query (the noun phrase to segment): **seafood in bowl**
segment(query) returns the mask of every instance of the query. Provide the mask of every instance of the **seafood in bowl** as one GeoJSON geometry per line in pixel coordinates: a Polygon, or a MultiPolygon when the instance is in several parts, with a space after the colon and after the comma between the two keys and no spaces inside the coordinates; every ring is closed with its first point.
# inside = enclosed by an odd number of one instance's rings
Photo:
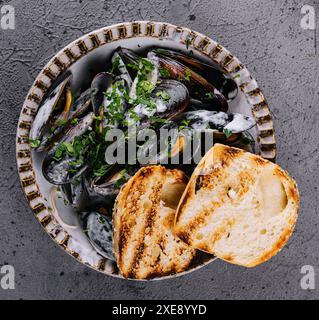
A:
{"type": "MultiPolygon", "coordinates": [[[[139,37],[126,38],[120,31],[117,35],[114,30],[120,30],[120,26],[114,26],[113,37],[125,37],[113,42],[106,30],[84,37],[59,53],[53,63],[61,67],[56,76],[52,76],[47,66],[34,85],[44,88],[47,77],[53,78],[44,95],[36,99],[38,90],[33,89],[27,99],[37,104],[28,128],[24,126],[25,111],[19,124],[18,139],[18,164],[22,166],[19,156],[24,156],[20,142],[26,141],[32,149],[31,162],[36,184],[23,183],[24,189],[31,202],[38,212],[37,217],[45,228],[67,251],[84,263],[107,274],[138,279],[161,279],[191,271],[214,260],[214,254],[208,254],[193,248],[185,248],[186,244],[174,235],[174,213],[177,209],[182,190],[178,183],[168,184],[165,179],[175,172],[174,177],[184,177],[185,184],[192,175],[201,159],[215,143],[221,143],[273,158],[271,140],[263,138],[270,132],[267,126],[271,121],[255,124],[259,117],[252,108],[252,104],[259,103],[257,98],[249,98],[245,91],[257,92],[255,83],[245,68],[236,69],[205,57],[204,52],[195,42],[187,42],[187,46],[178,43],[178,37],[171,37],[171,25],[167,25],[169,33],[160,39],[139,37]],[[127,255],[121,248],[120,234],[127,225],[120,221],[118,230],[114,224],[115,212],[121,213],[122,219],[129,221],[129,216],[120,203],[129,203],[123,193],[135,181],[140,187],[149,185],[143,172],[147,169],[162,173],[156,181],[163,184],[160,194],[154,191],[150,205],[145,194],[138,198],[136,205],[142,207],[133,211],[138,215],[142,233],[147,238],[148,232],[157,237],[150,237],[150,242],[168,236],[171,241],[166,244],[173,249],[169,255],[163,242],[156,250],[152,259],[138,259],[142,263],[147,261],[148,269],[154,265],[153,259],[161,258],[159,265],[164,268],[146,271],[132,262],[132,272],[118,260],[127,255]],[[155,226],[162,224],[163,228],[154,230],[141,221],[148,216],[149,209],[154,214],[152,220],[155,226]],[[189,258],[182,262],[174,255],[181,250],[187,252],[189,258]],[[166,259],[175,259],[178,265],[170,264],[166,259]],[[74,47],[80,49],[75,55],[74,47]],[[37,192],[30,191],[37,188],[37,192]]],[[[27,174],[27,169],[19,169],[22,181],[27,174]]],[[[147,245],[143,254],[149,255],[147,245]]],[[[129,241],[136,241],[134,237],[128,236],[129,241]]],[[[148,23],[138,22],[142,27],[148,23]]],[[[213,50],[207,45],[206,50],[213,50]]],[[[165,26],[154,23],[161,28],[165,26]]]]}

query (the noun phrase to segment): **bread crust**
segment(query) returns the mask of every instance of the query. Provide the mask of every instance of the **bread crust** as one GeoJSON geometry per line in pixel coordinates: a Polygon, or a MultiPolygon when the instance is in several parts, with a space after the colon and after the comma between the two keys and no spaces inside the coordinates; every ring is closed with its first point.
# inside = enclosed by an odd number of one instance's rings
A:
{"type": "Polygon", "coordinates": [[[141,168],[122,188],[116,200],[113,217],[114,229],[114,250],[118,267],[121,273],[125,278],[138,279],[148,279],[165,276],[187,270],[191,264],[196,255],[196,250],[189,247],[173,234],[173,230],[175,214],[179,199],[188,183],[188,179],[182,171],[176,170],[169,170],[161,166],[150,166],[141,168]]]}
{"type": "Polygon", "coordinates": [[[213,254],[222,259],[231,263],[250,267],[254,267],[268,260],[279,252],[288,241],[295,227],[299,203],[299,195],[296,183],[282,168],[256,155],[234,148],[219,144],[216,144],[203,158],[195,170],[187,186],[177,209],[174,229],[176,234],[187,244],[197,249],[213,254]],[[243,246],[252,246],[251,251],[247,257],[241,252],[244,248],[237,248],[235,244],[236,239],[232,240],[235,233],[241,234],[246,232],[250,238],[254,237],[259,245],[253,250],[252,244],[242,238],[243,246]],[[258,222],[258,228],[264,226],[262,230],[266,234],[257,234],[255,230],[249,229],[250,231],[239,230],[245,218],[253,226],[253,221],[258,222]],[[269,244],[262,240],[271,228],[277,229],[273,236],[268,238],[269,244]],[[287,195],[279,199],[276,193],[272,194],[272,189],[277,186],[279,191],[287,195]],[[250,218],[251,214],[262,215],[258,218],[250,218]],[[262,192],[257,193],[257,188],[261,188],[262,192]],[[250,206],[255,206],[250,210],[246,209],[250,206]],[[277,230],[279,223],[282,230],[277,230]],[[243,207],[242,212],[237,208],[243,207]],[[279,202],[283,203],[281,208],[279,202]],[[246,217],[243,212],[247,212],[246,217]]]}

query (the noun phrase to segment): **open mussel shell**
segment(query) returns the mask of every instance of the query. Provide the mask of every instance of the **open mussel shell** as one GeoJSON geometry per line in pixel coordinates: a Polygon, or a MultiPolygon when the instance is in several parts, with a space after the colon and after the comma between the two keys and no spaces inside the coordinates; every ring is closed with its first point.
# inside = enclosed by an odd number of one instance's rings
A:
{"type": "Polygon", "coordinates": [[[222,111],[226,112],[228,109],[228,104],[227,100],[218,90],[214,85],[209,82],[202,76],[178,61],[166,56],[165,57],[158,55],[153,51],[148,52],[148,58],[156,64],[159,68],[164,69],[167,73],[169,78],[177,80],[181,82],[186,86],[189,91],[191,97],[208,103],[212,104],[212,109],[216,111],[222,111]]]}
{"type": "Polygon", "coordinates": [[[173,80],[165,79],[167,80],[162,80],[152,93],[151,97],[155,99],[157,109],[155,115],[159,116],[162,118],[170,120],[177,117],[186,110],[189,104],[190,100],[188,89],[180,82],[173,80]]]}
{"type": "Polygon", "coordinates": [[[47,151],[51,150],[53,146],[61,140],[64,136],[72,127],[76,123],[88,113],[91,109],[91,97],[90,90],[83,93],[72,103],[70,115],[67,121],[62,122],[61,124],[57,123],[51,127],[50,131],[47,132],[43,135],[40,147],[40,151],[47,151]]]}
{"type": "Polygon", "coordinates": [[[94,112],[96,116],[100,116],[100,112],[104,105],[105,97],[105,92],[106,92],[112,88],[112,86],[114,79],[114,75],[108,72],[104,72],[97,74],[94,78],[91,84],[91,99],[94,112]]]}
{"type": "Polygon", "coordinates": [[[46,146],[48,140],[46,136],[51,134],[51,129],[55,124],[58,120],[67,120],[70,112],[72,101],[72,95],[71,91],[69,87],[72,76],[69,72],[58,85],[53,88],[46,96],[44,100],[41,104],[33,122],[31,128],[29,138],[32,140],[39,140],[40,144],[35,150],[40,152],[44,150],[46,146]]]}
{"type": "MultiPolygon", "coordinates": [[[[161,126],[158,130],[157,136],[148,140],[147,142],[139,146],[138,153],[138,158],[139,162],[143,165],[154,164],[177,164],[181,163],[182,159],[188,163],[190,158],[191,158],[191,154],[189,152],[189,159],[185,159],[184,152],[188,148],[191,141],[191,130],[186,130],[186,128],[181,132],[178,127],[177,123],[173,121],[169,121],[161,126]]],[[[142,129],[139,133],[143,133],[142,129]]]]}
{"type": "Polygon", "coordinates": [[[65,184],[60,186],[60,189],[64,197],[68,204],[70,204],[74,209],[78,211],[82,211],[86,209],[88,200],[88,196],[85,184],[84,179],[83,177],[79,177],[79,179],[74,179],[76,180],[71,183],[65,184]]]}
{"type": "Polygon", "coordinates": [[[102,215],[97,212],[91,212],[84,216],[83,223],[83,228],[90,242],[96,251],[102,256],[115,262],[113,251],[113,233],[112,218],[108,215],[102,215]]]}
{"type": "Polygon", "coordinates": [[[72,165],[76,161],[76,157],[67,157],[57,162],[53,160],[44,162],[43,170],[43,174],[46,180],[55,185],[61,185],[73,182],[77,178],[81,176],[86,170],[88,166],[78,165],[72,165]]]}
{"type": "Polygon", "coordinates": [[[72,104],[71,109],[71,118],[82,118],[89,110],[94,111],[90,108],[92,108],[91,99],[91,89],[87,89],[87,90],[80,94],[80,96],[75,99],[72,104]]]}
{"type": "Polygon", "coordinates": [[[120,189],[124,183],[125,184],[131,177],[132,175],[131,171],[129,174],[128,171],[124,168],[116,168],[112,170],[109,173],[102,177],[98,177],[94,178],[92,182],[91,187],[97,194],[107,197],[114,197],[119,193],[120,189]]]}
{"type": "Polygon", "coordinates": [[[43,162],[42,169],[43,174],[47,181],[55,185],[61,185],[73,182],[76,178],[80,176],[85,172],[88,167],[86,164],[80,164],[74,165],[77,159],[74,157],[69,155],[65,152],[63,156],[59,161],[55,160],[55,154],[58,147],[63,143],[68,143],[72,142],[75,138],[83,135],[92,125],[94,120],[94,116],[93,111],[81,119],[78,124],[72,127],[65,135],[61,142],[48,152],[43,162]]]}
{"type": "Polygon", "coordinates": [[[118,47],[115,53],[116,54],[121,58],[121,63],[122,61],[126,68],[126,69],[129,73],[131,79],[134,79],[137,75],[137,71],[129,66],[137,64],[141,57],[136,54],[133,50],[127,48],[119,47],[118,47]]]}
{"type": "MultiPolygon", "coordinates": [[[[115,51],[115,52],[112,57],[112,62],[113,66],[112,68],[112,72],[121,77],[121,79],[125,80],[126,83],[128,88],[131,88],[133,81],[131,76],[126,65],[118,51],[115,51]]],[[[117,50],[121,51],[121,47],[117,50]]]]}
{"type": "Polygon", "coordinates": [[[166,57],[169,57],[182,63],[196,72],[202,76],[212,84],[225,96],[227,100],[233,100],[237,95],[238,91],[238,87],[235,81],[223,72],[211,64],[203,62],[197,59],[193,56],[191,51],[187,54],[181,52],[168,49],[159,48],[155,48],[154,52],[158,55],[166,57]]]}

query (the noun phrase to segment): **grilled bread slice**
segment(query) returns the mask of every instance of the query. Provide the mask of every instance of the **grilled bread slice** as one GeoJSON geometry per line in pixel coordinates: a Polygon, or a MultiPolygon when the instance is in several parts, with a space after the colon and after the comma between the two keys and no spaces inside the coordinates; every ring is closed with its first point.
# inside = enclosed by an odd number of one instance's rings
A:
{"type": "Polygon", "coordinates": [[[196,250],[191,248],[173,234],[173,229],[176,210],[179,200],[185,189],[188,179],[181,170],[168,170],[161,166],[149,166],[141,169],[133,176],[121,190],[116,200],[113,219],[114,225],[114,250],[118,267],[121,273],[125,278],[142,279],[147,279],[164,276],[184,271],[188,268],[194,259],[196,254],[196,250]]]}
{"type": "Polygon", "coordinates": [[[231,263],[249,267],[253,267],[266,261],[278,253],[287,242],[293,231],[296,222],[299,203],[299,196],[296,184],[282,168],[262,158],[242,150],[222,145],[217,143],[203,158],[194,172],[184,193],[176,213],[175,232],[184,242],[193,247],[213,254],[222,259],[231,263]]]}

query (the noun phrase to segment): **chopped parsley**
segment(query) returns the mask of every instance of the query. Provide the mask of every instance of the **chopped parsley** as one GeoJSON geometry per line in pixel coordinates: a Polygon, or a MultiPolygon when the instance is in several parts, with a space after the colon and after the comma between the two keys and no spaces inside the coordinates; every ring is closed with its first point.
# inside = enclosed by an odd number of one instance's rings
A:
{"type": "Polygon", "coordinates": [[[187,68],[185,71],[185,77],[186,81],[190,81],[191,79],[191,70],[187,68]]]}
{"type": "Polygon", "coordinates": [[[182,120],[178,128],[179,131],[182,131],[183,129],[188,127],[190,123],[190,120],[189,120],[183,119],[185,120],[182,120]]]}
{"type": "Polygon", "coordinates": [[[34,149],[39,147],[41,143],[41,141],[37,139],[33,140],[34,139],[29,139],[28,141],[30,145],[31,148],[34,149]]]}
{"type": "Polygon", "coordinates": [[[72,124],[70,125],[77,125],[79,121],[79,119],[77,118],[73,118],[75,119],[72,119],[70,123],[72,124]]]}
{"type": "Polygon", "coordinates": [[[234,134],[233,133],[231,130],[230,130],[226,128],[223,130],[223,131],[227,139],[234,134]]]}
{"type": "Polygon", "coordinates": [[[153,115],[155,116],[152,116],[149,118],[152,125],[160,124],[164,124],[169,122],[169,120],[162,118],[159,116],[153,115]]]}
{"type": "Polygon", "coordinates": [[[124,117],[123,110],[123,103],[125,98],[123,94],[123,90],[125,91],[124,85],[124,81],[118,81],[113,84],[112,89],[111,91],[103,93],[109,102],[107,106],[107,111],[105,114],[105,118],[107,119],[107,123],[113,125],[114,125],[118,122],[119,122],[123,121],[124,117]]]}
{"type": "Polygon", "coordinates": [[[205,98],[209,100],[213,100],[214,96],[215,95],[211,92],[207,92],[205,95],[205,98]]]}
{"type": "Polygon", "coordinates": [[[169,101],[171,97],[170,97],[168,93],[164,91],[158,91],[156,94],[156,96],[161,98],[165,101],[169,101]]]}
{"type": "Polygon", "coordinates": [[[114,60],[112,64],[111,71],[111,73],[115,73],[114,72],[119,70],[120,62],[120,58],[118,55],[114,60]]]}
{"type": "Polygon", "coordinates": [[[159,71],[161,77],[164,78],[169,78],[170,76],[170,75],[169,71],[163,68],[160,68],[159,71]]]}
{"type": "Polygon", "coordinates": [[[138,82],[136,89],[136,95],[144,97],[148,95],[155,89],[155,85],[153,85],[150,81],[146,80],[142,80],[138,82]]]}
{"type": "Polygon", "coordinates": [[[55,121],[54,126],[57,127],[61,127],[66,125],[68,121],[68,120],[63,119],[59,119],[55,121]]]}

